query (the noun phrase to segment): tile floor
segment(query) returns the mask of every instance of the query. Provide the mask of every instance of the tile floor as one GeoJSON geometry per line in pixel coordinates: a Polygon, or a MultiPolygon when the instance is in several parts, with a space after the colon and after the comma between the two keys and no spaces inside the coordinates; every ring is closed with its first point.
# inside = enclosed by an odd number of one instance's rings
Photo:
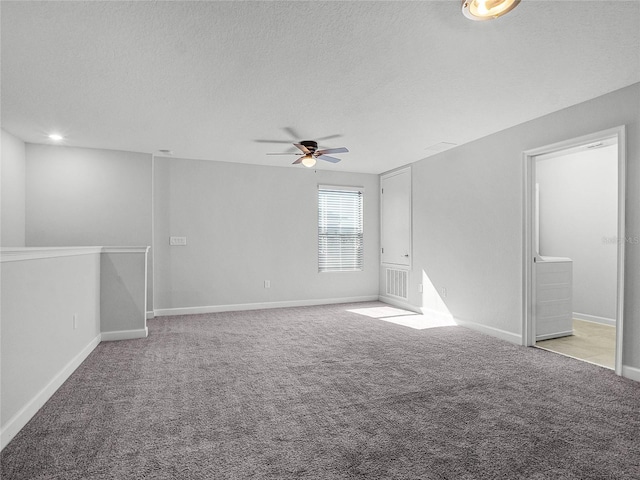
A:
{"type": "Polygon", "coordinates": [[[573,319],[573,326],[574,334],[570,336],[536,342],[536,346],[548,350],[583,360],[613,369],[615,365],[615,327],[581,320],[573,319]]]}

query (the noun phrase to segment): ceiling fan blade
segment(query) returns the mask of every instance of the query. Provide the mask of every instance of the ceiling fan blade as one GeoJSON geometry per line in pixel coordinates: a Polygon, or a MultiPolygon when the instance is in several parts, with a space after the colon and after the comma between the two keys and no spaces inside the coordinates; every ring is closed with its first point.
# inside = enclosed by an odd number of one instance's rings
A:
{"type": "Polygon", "coordinates": [[[301,157],[297,159],[297,160],[292,163],[292,164],[296,165],[294,164],[300,164],[302,161],[304,157],[305,156],[301,156],[301,157]]]}
{"type": "Polygon", "coordinates": [[[350,151],[345,147],[339,147],[337,148],[331,148],[318,150],[315,152],[321,155],[322,155],[326,153],[334,154],[339,153],[347,153],[350,151]]]}
{"type": "Polygon", "coordinates": [[[284,127],[283,130],[287,132],[292,138],[298,140],[302,138],[302,136],[292,127],[284,127]]]}
{"type": "Polygon", "coordinates": [[[261,139],[257,139],[253,141],[257,143],[270,143],[287,144],[291,144],[291,141],[283,140],[275,140],[261,139]]]}
{"type": "Polygon", "coordinates": [[[305,154],[310,154],[311,152],[305,146],[300,144],[294,143],[294,147],[295,146],[305,154]]]}
{"type": "Polygon", "coordinates": [[[336,134],[327,136],[324,137],[316,138],[316,141],[322,141],[337,138],[342,137],[342,135],[340,134],[336,134]]]}
{"type": "Polygon", "coordinates": [[[341,161],[341,159],[325,155],[320,155],[316,157],[316,158],[333,163],[336,163],[341,161]]]}

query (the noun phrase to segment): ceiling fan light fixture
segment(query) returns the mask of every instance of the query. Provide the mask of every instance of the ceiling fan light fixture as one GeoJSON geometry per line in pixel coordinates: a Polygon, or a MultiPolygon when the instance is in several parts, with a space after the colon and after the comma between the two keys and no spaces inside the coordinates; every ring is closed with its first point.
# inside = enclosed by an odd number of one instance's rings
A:
{"type": "Polygon", "coordinates": [[[520,0],[464,0],[462,6],[462,11],[465,17],[469,19],[478,21],[494,19],[499,17],[513,10],[520,2],[520,0]]]}
{"type": "Polygon", "coordinates": [[[316,165],[316,159],[310,154],[306,154],[303,158],[301,163],[306,167],[310,168],[316,165]]]}

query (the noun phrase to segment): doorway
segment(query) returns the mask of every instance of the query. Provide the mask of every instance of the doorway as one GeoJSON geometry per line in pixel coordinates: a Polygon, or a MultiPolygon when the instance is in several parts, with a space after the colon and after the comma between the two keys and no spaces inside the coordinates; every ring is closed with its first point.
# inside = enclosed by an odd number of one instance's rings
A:
{"type": "Polygon", "coordinates": [[[524,308],[523,343],[577,358],[622,372],[623,305],[624,285],[624,216],[625,156],[624,127],[620,127],[524,152],[525,171],[524,228],[524,308]]]}

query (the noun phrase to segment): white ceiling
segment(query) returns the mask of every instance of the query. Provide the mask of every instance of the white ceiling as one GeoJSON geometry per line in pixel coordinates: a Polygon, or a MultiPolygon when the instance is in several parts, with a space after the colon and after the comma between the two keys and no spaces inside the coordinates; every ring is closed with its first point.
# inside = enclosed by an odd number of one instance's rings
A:
{"type": "Polygon", "coordinates": [[[323,169],[378,173],[430,156],[441,142],[461,144],[640,81],[640,1],[524,1],[511,13],[494,21],[474,22],[463,17],[459,1],[259,1],[12,2],[1,1],[2,127],[27,142],[48,143],[47,134],[55,130],[64,134],[66,145],[144,152],[171,149],[176,157],[286,166],[297,157],[267,156],[266,152],[285,152],[291,145],[260,143],[261,139],[290,141],[340,135],[319,144],[330,147],[347,146],[350,150],[336,166],[321,161],[323,169]]]}

